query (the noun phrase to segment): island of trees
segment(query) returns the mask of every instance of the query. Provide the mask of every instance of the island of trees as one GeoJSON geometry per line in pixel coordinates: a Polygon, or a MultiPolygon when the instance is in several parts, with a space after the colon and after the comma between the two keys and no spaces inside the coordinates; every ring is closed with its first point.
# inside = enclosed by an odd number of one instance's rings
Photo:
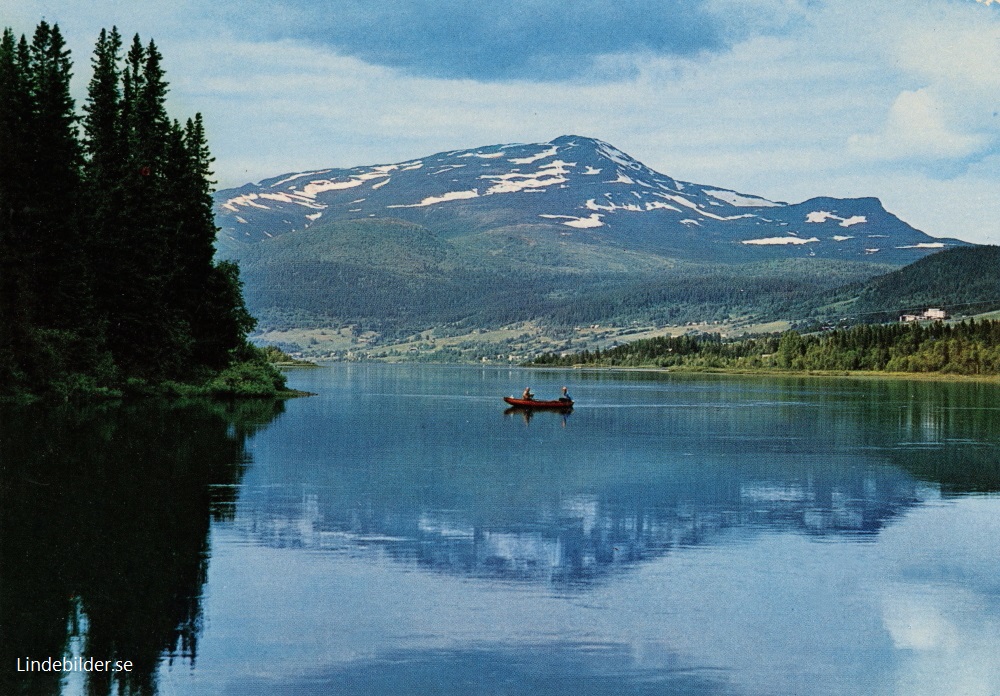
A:
{"type": "Polygon", "coordinates": [[[550,353],[539,357],[530,364],[552,366],[575,366],[644,367],[707,370],[715,369],[749,371],[764,370],[849,372],[854,371],[955,374],[960,375],[1000,375],[1000,321],[972,319],[953,324],[943,322],[866,325],[809,334],[789,331],[782,334],[725,341],[718,333],[646,339],[608,349],[560,355],[550,353]]]}
{"type": "Polygon", "coordinates": [[[169,117],[166,108],[167,84],[158,46],[135,37],[126,51],[117,29],[102,31],[96,43],[85,104],[79,114],[70,91],[72,63],[59,27],[42,21],[30,40],[6,28],[0,41],[0,395],[35,394],[62,395],[198,390],[222,394],[270,395],[284,387],[283,378],[246,339],[256,322],[244,305],[237,265],[214,260],[216,230],[212,214],[210,156],[200,113],[182,123],[169,117]]]}

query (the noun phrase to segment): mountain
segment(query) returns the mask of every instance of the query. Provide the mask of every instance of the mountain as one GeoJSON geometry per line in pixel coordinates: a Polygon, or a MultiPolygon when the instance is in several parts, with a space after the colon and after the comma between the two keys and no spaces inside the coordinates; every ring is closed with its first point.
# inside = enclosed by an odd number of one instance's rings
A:
{"type": "Polygon", "coordinates": [[[392,218],[418,224],[446,239],[493,231],[527,227],[561,241],[604,244],[675,259],[731,263],[809,257],[905,265],[928,253],[962,244],[959,240],[933,238],[899,220],[873,198],[847,199],[817,198],[796,204],[781,203],[719,187],[679,181],[655,171],[605,142],[578,136],[564,136],[547,143],[490,146],[442,153],[402,163],[286,174],[215,194],[217,223],[221,229],[220,246],[229,249],[331,222],[392,218]]]}
{"type": "Polygon", "coordinates": [[[798,204],[781,203],[718,187],[678,181],[649,168],[606,143],[578,136],[564,136],[547,143],[492,146],[441,153],[403,163],[287,174],[215,194],[220,255],[240,261],[248,306],[260,320],[266,339],[294,352],[343,355],[394,344],[399,351],[423,351],[423,339],[460,336],[448,345],[488,346],[483,355],[510,353],[511,331],[534,332],[523,349],[576,347],[585,327],[612,325],[625,334],[637,327],[705,321],[730,322],[773,317],[848,284],[856,284],[943,249],[968,245],[956,239],[934,239],[889,214],[876,199],[817,198],[798,204]]]}

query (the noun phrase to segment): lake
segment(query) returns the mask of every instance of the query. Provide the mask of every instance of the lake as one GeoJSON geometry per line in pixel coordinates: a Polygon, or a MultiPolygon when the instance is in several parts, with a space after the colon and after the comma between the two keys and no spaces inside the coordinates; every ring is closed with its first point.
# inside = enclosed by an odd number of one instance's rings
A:
{"type": "Polygon", "coordinates": [[[289,385],[318,395],[277,404],[150,403],[83,408],[3,407],[2,584],[2,693],[218,695],[419,694],[1000,694],[1000,385],[979,383],[762,377],[401,365],[342,364],[289,371],[289,385]],[[129,673],[18,673],[14,660],[49,656],[129,660],[129,673]],[[508,411],[500,399],[531,386],[538,398],[554,398],[564,384],[578,403],[571,413],[508,411]]]}

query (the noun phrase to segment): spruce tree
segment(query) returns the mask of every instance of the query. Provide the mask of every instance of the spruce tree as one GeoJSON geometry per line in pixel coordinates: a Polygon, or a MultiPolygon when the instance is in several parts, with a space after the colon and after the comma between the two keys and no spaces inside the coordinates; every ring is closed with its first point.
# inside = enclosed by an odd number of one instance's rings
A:
{"type": "Polygon", "coordinates": [[[208,367],[219,370],[231,361],[233,352],[247,352],[246,334],[253,330],[256,323],[244,305],[238,266],[224,262],[217,265],[213,263],[217,230],[213,212],[211,164],[214,160],[209,153],[202,115],[198,113],[187,121],[184,130],[184,141],[187,149],[189,168],[187,179],[189,187],[185,209],[188,213],[185,243],[189,271],[186,280],[186,303],[197,348],[196,361],[208,367]]]}
{"type": "Polygon", "coordinates": [[[24,168],[27,156],[25,145],[26,129],[30,113],[27,67],[27,45],[22,35],[20,46],[9,28],[4,30],[0,44],[0,382],[13,385],[23,382],[24,376],[20,357],[25,350],[27,333],[30,324],[22,300],[27,281],[24,274],[25,268],[21,257],[20,230],[24,200],[24,168]]]}
{"type": "Polygon", "coordinates": [[[121,38],[116,29],[100,32],[92,59],[93,75],[80,119],[69,91],[72,63],[58,27],[41,22],[30,42],[7,29],[0,40],[0,391],[44,391],[47,384],[85,380],[111,386],[130,376],[152,381],[205,377],[254,354],[245,337],[255,324],[243,302],[238,268],[232,263],[213,263],[216,230],[212,210],[210,156],[200,113],[183,125],[168,118],[166,108],[167,84],[159,51],[153,41],[144,46],[137,35],[123,59],[121,38]],[[87,206],[80,204],[86,186],[87,206]]]}
{"type": "Polygon", "coordinates": [[[23,35],[14,49],[12,33],[4,32],[2,55],[4,92],[3,159],[9,163],[0,186],[5,219],[0,233],[4,270],[3,309],[7,335],[2,344],[15,353],[15,362],[4,361],[15,369],[12,377],[26,385],[65,381],[73,374],[92,370],[96,359],[95,338],[88,330],[93,315],[86,261],[79,253],[80,240],[77,210],[80,192],[82,155],[76,133],[75,103],[70,93],[71,59],[58,26],[40,22],[29,44],[23,35]]]}
{"type": "Polygon", "coordinates": [[[160,62],[162,58],[152,41],[146,49],[136,34],[127,55],[122,75],[121,128],[120,140],[124,150],[118,200],[121,219],[117,227],[118,262],[115,272],[117,286],[115,320],[108,330],[109,343],[117,361],[129,374],[155,380],[180,378],[190,355],[190,333],[167,298],[171,264],[168,235],[174,224],[170,218],[171,206],[164,199],[167,149],[171,133],[165,107],[167,87],[160,62]]]}
{"type": "Polygon", "coordinates": [[[80,206],[83,154],[77,132],[78,118],[71,93],[72,61],[59,27],[41,22],[36,30],[31,47],[31,74],[34,110],[29,141],[33,156],[28,182],[33,200],[28,249],[35,253],[35,267],[32,271],[39,303],[35,314],[39,326],[59,332],[55,349],[62,352],[64,368],[72,372],[85,372],[93,367],[98,338],[93,331],[93,306],[91,280],[86,257],[82,254],[80,206]]]}
{"type": "Polygon", "coordinates": [[[87,100],[83,108],[83,143],[86,159],[84,170],[89,205],[84,214],[84,222],[87,232],[87,253],[94,276],[95,305],[102,325],[106,332],[110,317],[116,314],[119,306],[120,268],[124,265],[123,248],[125,221],[122,215],[120,197],[126,166],[126,145],[122,111],[121,62],[122,39],[114,26],[111,31],[102,30],[96,44],[92,60],[93,74],[88,86],[87,100]]]}

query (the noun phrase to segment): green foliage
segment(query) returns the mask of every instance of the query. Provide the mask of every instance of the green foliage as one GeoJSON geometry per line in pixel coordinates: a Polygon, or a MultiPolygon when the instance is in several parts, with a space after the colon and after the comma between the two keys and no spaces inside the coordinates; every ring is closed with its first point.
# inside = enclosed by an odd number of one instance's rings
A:
{"type": "Polygon", "coordinates": [[[253,398],[274,397],[285,389],[285,380],[284,375],[268,361],[262,359],[237,363],[225,369],[208,384],[209,391],[215,396],[231,398],[253,398]]]}
{"type": "Polygon", "coordinates": [[[280,346],[274,345],[266,345],[257,349],[263,357],[268,362],[273,365],[285,365],[306,366],[315,367],[316,363],[310,361],[297,359],[285,352],[280,346]]]}
{"type": "Polygon", "coordinates": [[[595,353],[586,352],[564,356],[549,354],[538,357],[532,364],[563,366],[582,364],[631,367],[651,366],[660,367],[744,369],[774,368],[795,371],[858,371],[936,373],[968,375],[1000,375],[1000,321],[969,321],[951,325],[939,322],[928,325],[915,324],[863,325],[824,333],[803,335],[791,330],[780,335],[725,341],[717,334],[707,334],[647,339],[595,353]]]}
{"type": "Polygon", "coordinates": [[[277,346],[273,345],[262,346],[261,350],[264,356],[270,363],[289,362],[293,360],[293,358],[277,346]]]}
{"type": "Polygon", "coordinates": [[[6,29],[0,42],[0,394],[29,393],[69,396],[203,380],[239,360],[257,359],[245,338],[255,323],[244,305],[238,268],[231,262],[213,262],[216,231],[212,214],[210,156],[200,114],[182,124],[169,118],[166,109],[167,84],[156,43],[143,44],[136,35],[124,57],[118,30],[102,31],[96,44],[83,116],[77,115],[69,89],[72,65],[59,28],[41,21],[30,41],[6,29]]]}

